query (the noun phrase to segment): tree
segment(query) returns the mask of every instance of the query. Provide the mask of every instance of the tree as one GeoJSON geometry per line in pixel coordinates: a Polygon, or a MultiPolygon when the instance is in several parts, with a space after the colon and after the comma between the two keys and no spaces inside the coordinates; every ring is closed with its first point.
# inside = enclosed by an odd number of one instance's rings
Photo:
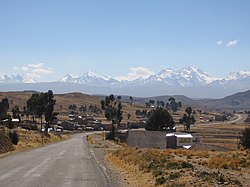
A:
{"type": "Polygon", "coordinates": [[[46,124],[45,129],[46,134],[48,131],[49,124],[51,124],[56,118],[57,120],[56,116],[59,114],[52,111],[54,111],[54,106],[56,102],[56,100],[54,98],[53,92],[50,90],[42,96],[45,98],[41,98],[44,100],[45,107],[43,108],[45,109],[44,112],[46,124]]]}
{"type": "Polygon", "coordinates": [[[79,111],[82,112],[86,112],[87,111],[87,107],[82,105],[79,107],[79,111]]]}
{"type": "Polygon", "coordinates": [[[151,104],[148,102],[145,103],[147,109],[148,108],[149,108],[151,104]]]}
{"type": "Polygon", "coordinates": [[[19,116],[20,112],[19,107],[16,105],[15,105],[12,110],[12,114],[13,118],[16,118],[14,119],[19,118],[20,118],[20,114],[19,116]]]}
{"type": "Polygon", "coordinates": [[[105,100],[101,100],[100,102],[103,110],[105,110],[105,116],[107,120],[112,122],[112,127],[110,135],[110,139],[114,139],[115,137],[115,130],[123,118],[122,115],[122,106],[120,101],[117,101],[115,99],[114,95],[112,94],[105,98],[105,100]],[[118,102],[118,104],[116,103],[118,102]]]}
{"type": "Polygon", "coordinates": [[[182,106],[182,102],[180,100],[178,103],[178,108],[181,108],[182,106]]]}
{"type": "Polygon", "coordinates": [[[129,112],[127,115],[128,121],[131,117],[131,114],[129,112]]]}
{"type": "Polygon", "coordinates": [[[193,115],[191,115],[192,113],[192,109],[191,107],[187,107],[185,110],[185,112],[188,114],[184,114],[182,118],[180,119],[180,123],[184,125],[184,131],[190,131],[190,126],[194,124],[196,121],[193,115]]]}
{"type": "Polygon", "coordinates": [[[78,107],[74,104],[70,105],[69,105],[68,109],[71,110],[75,111],[77,108],[78,107]]]}
{"type": "Polygon", "coordinates": [[[43,93],[39,94],[41,93],[33,93],[31,97],[27,100],[26,105],[27,103],[27,111],[28,115],[32,115],[33,119],[33,123],[35,121],[35,117],[39,117],[40,118],[41,128],[42,130],[42,116],[44,112],[45,109],[44,108],[45,106],[42,97],[43,99],[43,93]]]}
{"type": "Polygon", "coordinates": [[[155,131],[160,131],[164,129],[165,128],[173,128],[175,125],[173,119],[171,115],[166,109],[160,108],[156,108],[156,109],[151,111],[150,116],[148,118],[145,128],[146,130],[155,131]]]}
{"type": "Polygon", "coordinates": [[[117,100],[119,100],[120,101],[122,97],[121,96],[117,96],[117,100]]]}
{"type": "Polygon", "coordinates": [[[133,97],[131,96],[129,98],[131,106],[133,102],[133,97]]]}
{"type": "Polygon", "coordinates": [[[13,129],[14,127],[13,122],[12,124],[12,119],[10,115],[8,115],[8,119],[7,126],[9,129],[13,129]]]}
{"type": "Polygon", "coordinates": [[[187,107],[185,110],[185,111],[188,115],[190,117],[192,112],[192,108],[191,107],[187,107]]]}
{"type": "Polygon", "coordinates": [[[27,100],[27,113],[33,115],[33,122],[35,117],[35,116],[39,117],[41,121],[41,131],[42,129],[42,122],[43,114],[45,117],[46,124],[45,127],[45,131],[47,134],[48,127],[51,122],[54,121],[54,120],[58,114],[53,112],[54,110],[54,106],[56,102],[57,101],[53,99],[53,93],[50,89],[47,93],[33,93],[31,97],[27,100]]]}
{"type": "Polygon", "coordinates": [[[136,110],[135,112],[136,116],[141,116],[142,114],[143,113],[139,110],[136,110]]]}
{"type": "Polygon", "coordinates": [[[12,132],[10,130],[9,135],[9,136],[11,140],[14,145],[17,145],[19,140],[19,136],[17,132],[16,131],[12,132]]]}
{"type": "Polygon", "coordinates": [[[199,113],[201,117],[202,111],[201,109],[200,109],[197,110],[199,113]]]}
{"type": "Polygon", "coordinates": [[[175,99],[176,98],[171,97],[168,99],[169,103],[167,106],[168,108],[172,110],[172,112],[176,112],[178,109],[182,107],[182,103],[180,102],[177,103],[175,99]]]}
{"type": "Polygon", "coordinates": [[[7,113],[7,112],[9,108],[9,103],[7,98],[4,98],[0,103],[0,120],[7,119],[8,118],[7,113]]]}
{"type": "Polygon", "coordinates": [[[149,100],[149,102],[150,106],[154,105],[155,101],[153,100],[149,100]]]}
{"type": "Polygon", "coordinates": [[[158,99],[157,103],[157,107],[161,106],[160,105],[160,101],[158,99]]]}
{"type": "Polygon", "coordinates": [[[164,101],[160,101],[160,106],[163,107],[165,106],[165,102],[164,101]]]}
{"type": "Polygon", "coordinates": [[[248,127],[247,129],[246,127],[242,133],[242,136],[240,138],[240,144],[246,149],[250,149],[250,128],[248,127]]]}

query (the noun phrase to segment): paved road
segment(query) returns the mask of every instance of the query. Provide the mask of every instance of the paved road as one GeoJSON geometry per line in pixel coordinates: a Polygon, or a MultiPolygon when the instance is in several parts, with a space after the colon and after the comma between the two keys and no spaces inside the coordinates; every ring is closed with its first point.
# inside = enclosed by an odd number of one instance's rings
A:
{"type": "Polygon", "coordinates": [[[105,168],[99,164],[92,151],[87,148],[85,139],[83,134],[76,134],[72,139],[45,147],[18,154],[0,159],[0,187],[16,187],[14,186],[22,187],[68,187],[102,187],[111,186],[107,175],[105,172],[105,168]]]}

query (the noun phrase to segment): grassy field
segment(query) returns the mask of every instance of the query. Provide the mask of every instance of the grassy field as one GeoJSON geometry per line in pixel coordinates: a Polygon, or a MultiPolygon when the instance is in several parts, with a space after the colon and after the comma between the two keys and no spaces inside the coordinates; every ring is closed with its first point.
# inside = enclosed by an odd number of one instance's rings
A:
{"type": "Polygon", "coordinates": [[[189,150],[181,150],[183,149],[173,150],[146,149],[130,148],[127,147],[113,152],[107,155],[107,158],[113,167],[117,168],[122,174],[123,172],[125,178],[128,182],[129,186],[210,186],[217,185],[240,186],[250,186],[250,159],[249,152],[243,151],[222,153],[222,152],[197,151],[189,150]]]}

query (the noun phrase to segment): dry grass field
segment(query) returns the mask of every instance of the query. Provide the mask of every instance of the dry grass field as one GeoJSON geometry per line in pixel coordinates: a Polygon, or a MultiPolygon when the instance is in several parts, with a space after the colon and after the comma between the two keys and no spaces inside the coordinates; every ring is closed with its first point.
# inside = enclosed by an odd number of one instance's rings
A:
{"type": "Polygon", "coordinates": [[[250,186],[250,159],[249,152],[243,151],[222,153],[222,152],[197,151],[189,150],[171,150],[147,149],[129,148],[127,147],[113,152],[106,156],[109,162],[123,174],[129,185],[127,186],[214,186],[218,185],[237,186],[250,186]]]}
{"type": "MultiPolygon", "coordinates": [[[[50,144],[60,141],[67,140],[70,136],[66,134],[49,133],[49,135],[48,137],[41,133],[36,131],[29,131],[24,129],[16,128],[18,129],[13,129],[18,132],[19,138],[19,140],[18,145],[13,145],[14,147],[14,153],[22,151],[39,147],[50,144]]],[[[7,130],[7,128],[5,134],[8,134],[10,130],[7,130]]]]}
{"type": "Polygon", "coordinates": [[[249,125],[245,123],[239,124],[223,123],[225,124],[215,124],[203,125],[199,125],[192,127],[191,128],[192,134],[195,136],[199,136],[201,139],[202,143],[214,145],[227,148],[233,150],[237,150],[238,148],[239,137],[244,129],[249,126],[249,125]]]}
{"type": "Polygon", "coordinates": [[[126,145],[122,144],[113,147],[113,142],[106,140],[104,142],[102,134],[93,134],[88,137],[88,141],[96,150],[105,150],[106,154],[105,158],[109,165],[123,176],[123,180],[124,186],[138,187],[169,186],[246,186],[246,187],[250,186],[250,151],[232,151],[228,152],[210,151],[202,151],[179,149],[143,149],[127,147],[126,145]]]}

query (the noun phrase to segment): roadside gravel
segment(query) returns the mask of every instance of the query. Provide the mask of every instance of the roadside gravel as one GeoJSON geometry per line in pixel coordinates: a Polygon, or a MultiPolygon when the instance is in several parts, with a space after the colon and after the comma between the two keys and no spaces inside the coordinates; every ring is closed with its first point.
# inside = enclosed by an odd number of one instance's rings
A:
{"type": "Polygon", "coordinates": [[[110,166],[108,162],[105,158],[106,154],[107,154],[120,148],[122,147],[110,141],[106,140],[103,139],[103,134],[92,134],[87,137],[88,146],[94,156],[99,164],[102,170],[109,180],[112,187],[126,187],[128,186],[125,180],[124,179],[118,171],[110,166]]]}

